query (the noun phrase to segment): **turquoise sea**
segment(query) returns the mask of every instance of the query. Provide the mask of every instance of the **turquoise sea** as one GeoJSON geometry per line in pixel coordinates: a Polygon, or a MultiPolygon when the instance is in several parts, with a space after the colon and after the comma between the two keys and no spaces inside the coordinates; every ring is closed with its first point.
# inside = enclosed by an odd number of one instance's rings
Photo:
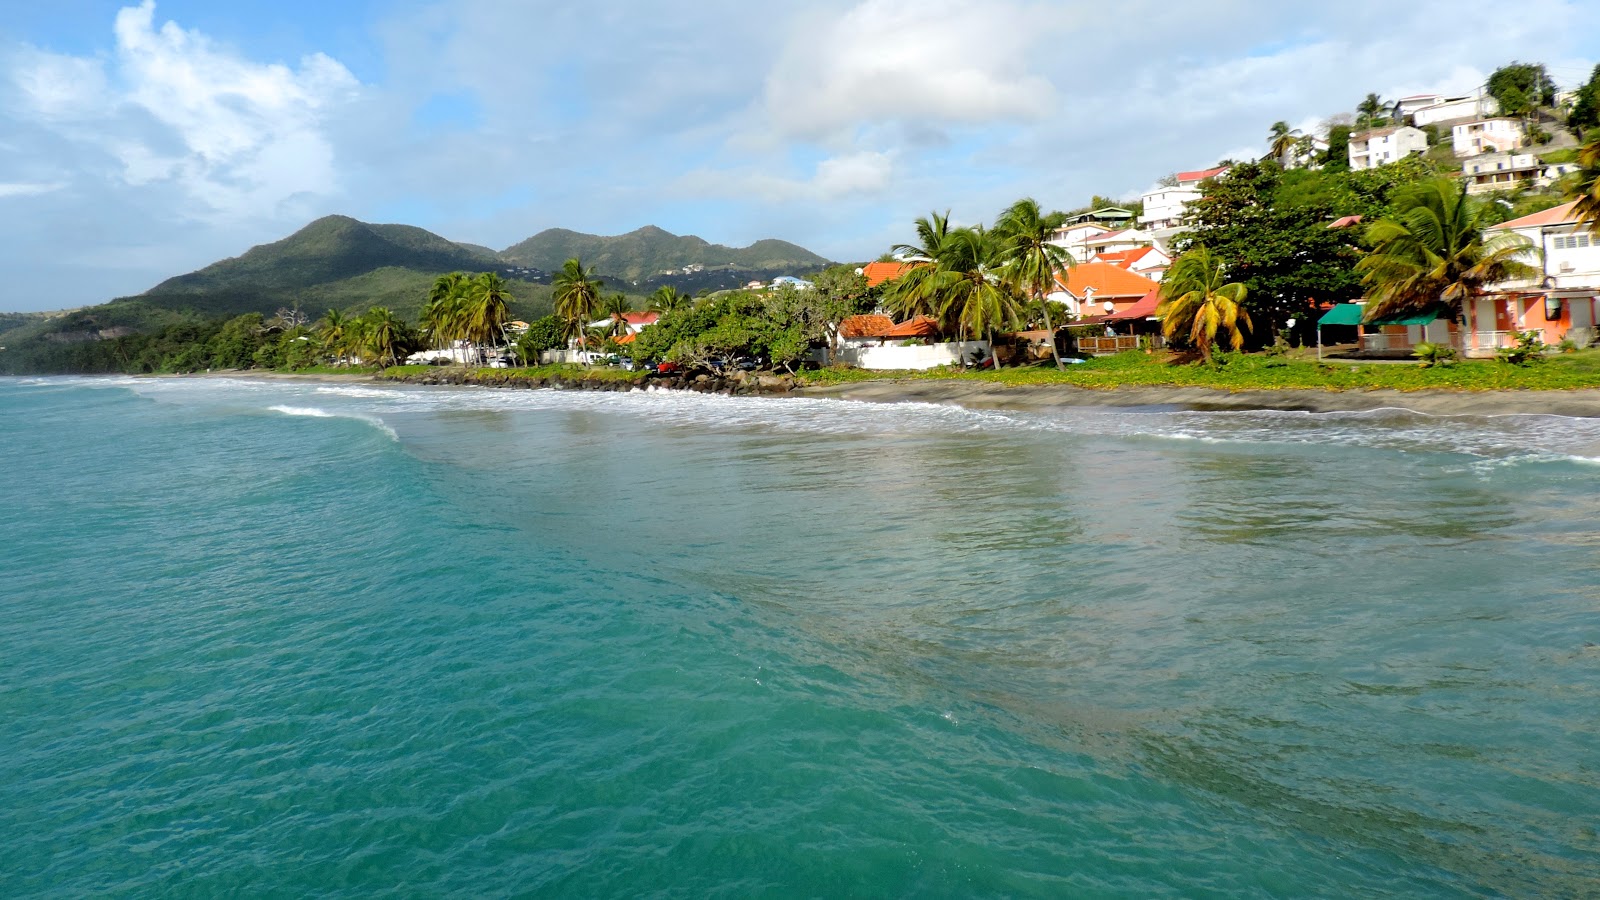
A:
{"type": "Polygon", "coordinates": [[[216,379],[7,379],[0,391],[0,897],[972,897],[1571,897],[1600,895],[1600,422],[1562,418],[1091,410],[1028,414],[816,400],[436,389],[216,379]]]}

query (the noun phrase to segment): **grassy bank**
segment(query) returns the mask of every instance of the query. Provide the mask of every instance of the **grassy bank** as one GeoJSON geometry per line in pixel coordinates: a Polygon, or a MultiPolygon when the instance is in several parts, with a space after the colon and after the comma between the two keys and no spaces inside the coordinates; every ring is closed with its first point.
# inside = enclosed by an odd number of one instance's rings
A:
{"type": "Polygon", "coordinates": [[[1563,390],[1600,387],[1600,349],[1553,356],[1523,368],[1494,361],[1463,361],[1447,366],[1424,369],[1414,364],[1323,361],[1285,356],[1231,354],[1218,357],[1217,365],[1207,366],[1177,362],[1171,354],[1132,352],[1090,359],[1059,372],[1050,364],[993,371],[932,370],[925,372],[870,372],[853,369],[825,369],[801,373],[800,381],[808,387],[868,381],[946,379],[965,380],[1004,385],[1068,385],[1101,390],[1128,386],[1162,386],[1211,388],[1231,391],[1301,389],[1343,391],[1381,389],[1409,391],[1563,390]]]}

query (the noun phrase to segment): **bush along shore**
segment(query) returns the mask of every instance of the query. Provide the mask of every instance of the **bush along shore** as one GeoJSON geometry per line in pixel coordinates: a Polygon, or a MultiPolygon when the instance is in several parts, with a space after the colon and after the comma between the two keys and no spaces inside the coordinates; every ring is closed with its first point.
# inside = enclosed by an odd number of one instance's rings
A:
{"type": "Polygon", "coordinates": [[[455,385],[531,389],[571,389],[597,391],[624,391],[653,388],[733,395],[783,394],[794,390],[801,383],[794,375],[735,371],[719,374],[707,371],[666,375],[609,368],[592,368],[569,365],[552,365],[529,368],[498,369],[449,366],[399,366],[386,369],[377,376],[381,380],[424,385],[455,385]]]}

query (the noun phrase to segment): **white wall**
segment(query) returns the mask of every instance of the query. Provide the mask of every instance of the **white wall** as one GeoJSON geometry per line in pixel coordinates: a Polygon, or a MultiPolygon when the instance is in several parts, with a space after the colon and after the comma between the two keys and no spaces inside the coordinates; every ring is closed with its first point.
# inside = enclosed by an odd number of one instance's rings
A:
{"type": "Polygon", "coordinates": [[[917,346],[843,347],[836,352],[837,361],[864,369],[881,370],[924,370],[946,365],[959,364],[964,356],[970,359],[973,353],[980,350],[986,358],[990,353],[989,341],[966,341],[917,346]]]}
{"type": "Polygon", "coordinates": [[[1143,194],[1144,210],[1138,221],[1140,225],[1147,225],[1157,228],[1171,227],[1179,224],[1189,204],[1201,196],[1201,189],[1197,186],[1187,186],[1161,187],[1143,194]]]}
{"type": "Polygon", "coordinates": [[[1416,110],[1412,115],[1414,123],[1419,126],[1447,121],[1452,119],[1473,118],[1495,115],[1499,110],[1497,101],[1489,97],[1458,98],[1416,110]]]}

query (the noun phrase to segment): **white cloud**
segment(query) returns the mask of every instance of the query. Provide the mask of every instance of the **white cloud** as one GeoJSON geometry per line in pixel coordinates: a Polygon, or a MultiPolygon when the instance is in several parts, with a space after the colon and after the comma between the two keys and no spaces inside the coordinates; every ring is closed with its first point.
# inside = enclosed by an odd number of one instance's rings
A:
{"type": "Polygon", "coordinates": [[[1053,85],[1023,65],[1033,44],[1045,36],[1019,7],[1007,2],[970,3],[959,0],[866,0],[842,15],[809,29],[798,30],[766,81],[765,105],[775,127],[784,133],[815,137],[859,125],[894,121],[941,125],[1036,119],[1050,113],[1057,99],[1053,85]]]}
{"type": "Polygon", "coordinates": [[[733,170],[695,170],[677,181],[676,192],[687,196],[744,199],[756,198],[767,202],[782,203],[811,200],[837,200],[845,198],[860,198],[881,193],[890,185],[894,169],[892,157],[888,153],[863,151],[825,159],[818,163],[812,176],[805,178],[793,178],[750,167],[733,170]]]}
{"type": "Polygon", "coordinates": [[[356,95],[360,84],[342,65],[320,53],[303,59],[297,71],[281,64],[252,62],[216,45],[204,35],[168,22],[156,28],[154,0],[145,0],[140,6],[123,8],[116,16],[112,78],[99,60],[36,52],[24,54],[12,74],[36,122],[76,142],[96,147],[117,160],[117,174],[126,185],[138,187],[172,182],[185,195],[188,214],[207,219],[243,219],[275,214],[283,203],[308,194],[330,195],[339,189],[333,147],[322,132],[328,116],[356,95]]]}
{"type": "Polygon", "coordinates": [[[67,186],[65,182],[38,183],[28,183],[24,182],[10,183],[0,182],[0,198],[13,197],[27,197],[48,194],[62,189],[67,186]]]}

